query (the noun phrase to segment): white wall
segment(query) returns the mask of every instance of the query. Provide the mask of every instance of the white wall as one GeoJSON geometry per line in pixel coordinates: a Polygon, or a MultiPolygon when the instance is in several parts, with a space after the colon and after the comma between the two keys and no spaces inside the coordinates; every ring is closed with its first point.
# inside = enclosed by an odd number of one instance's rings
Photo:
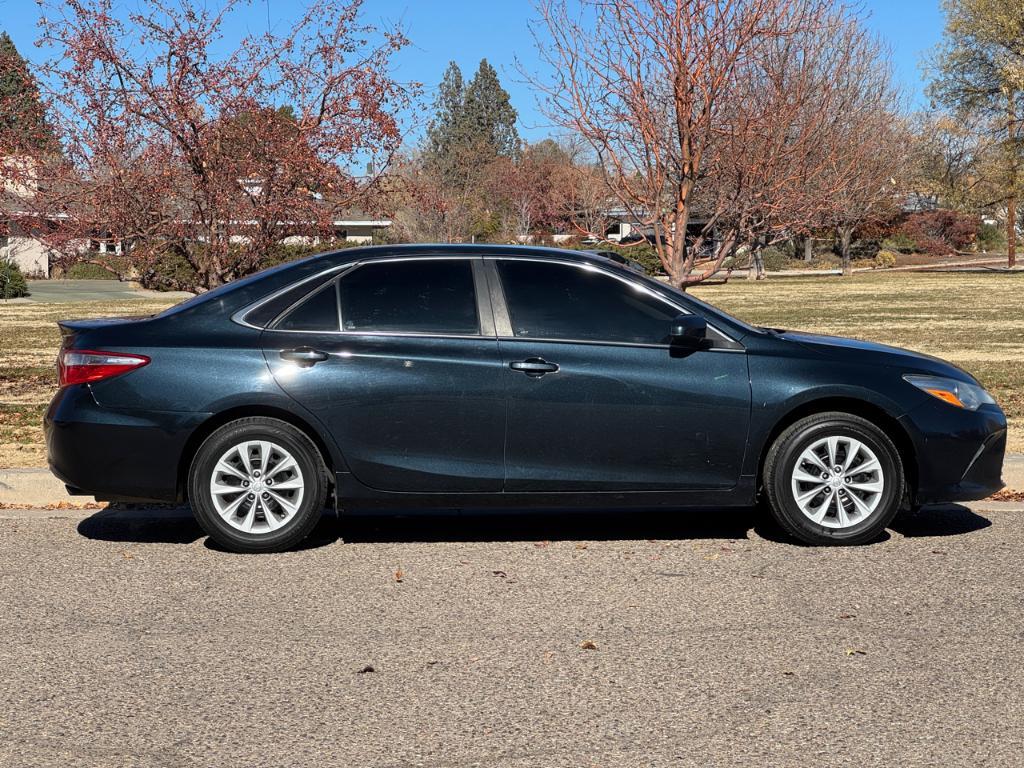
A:
{"type": "Polygon", "coordinates": [[[36,239],[24,236],[9,236],[8,245],[0,248],[0,258],[11,259],[27,277],[49,277],[49,258],[50,250],[36,239]]]}

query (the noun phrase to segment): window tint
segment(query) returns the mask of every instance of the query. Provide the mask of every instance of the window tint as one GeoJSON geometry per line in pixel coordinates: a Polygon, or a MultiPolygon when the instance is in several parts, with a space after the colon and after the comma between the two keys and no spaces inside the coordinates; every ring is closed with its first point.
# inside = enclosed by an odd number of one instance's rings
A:
{"type": "Polygon", "coordinates": [[[499,261],[498,267],[514,333],[517,337],[659,344],[668,342],[670,323],[680,312],[660,299],[599,272],[566,265],[533,261],[509,261],[499,261]]]}
{"type": "Polygon", "coordinates": [[[336,289],[333,282],[318,291],[291,311],[275,325],[276,329],[283,330],[329,331],[339,331],[339,324],[336,289]]]}
{"type": "Polygon", "coordinates": [[[343,330],[348,331],[369,331],[459,334],[477,334],[479,327],[471,262],[467,260],[411,260],[363,265],[341,279],[340,284],[343,330]]]}
{"type": "Polygon", "coordinates": [[[265,327],[273,321],[278,315],[297,302],[305,295],[310,294],[326,281],[333,279],[333,275],[325,275],[308,282],[303,282],[286,290],[276,297],[265,302],[254,309],[250,310],[243,318],[245,322],[258,327],[265,327]]]}

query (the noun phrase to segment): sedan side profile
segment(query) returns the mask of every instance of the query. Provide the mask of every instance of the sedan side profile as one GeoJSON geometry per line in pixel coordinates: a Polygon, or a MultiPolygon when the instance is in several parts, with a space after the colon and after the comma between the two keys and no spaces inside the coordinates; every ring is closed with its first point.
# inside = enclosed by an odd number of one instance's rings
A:
{"type": "Polygon", "coordinates": [[[50,468],[73,492],[107,500],[189,502],[201,526],[219,543],[238,552],[276,551],[294,546],[312,531],[329,497],[338,508],[700,508],[710,510],[753,505],[762,493],[783,529],[810,544],[857,544],[876,538],[903,505],[981,499],[1000,489],[1007,420],[993,399],[968,373],[942,360],[879,344],[751,326],[603,254],[517,246],[421,245],[347,249],[280,266],[218,288],[151,317],[61,322],[60,387],[44,417],[50,468]]]}

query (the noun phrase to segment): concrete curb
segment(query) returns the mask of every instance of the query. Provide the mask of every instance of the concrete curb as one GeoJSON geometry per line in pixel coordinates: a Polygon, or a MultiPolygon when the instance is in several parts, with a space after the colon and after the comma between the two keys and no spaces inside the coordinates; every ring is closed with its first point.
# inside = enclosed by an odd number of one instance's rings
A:
{"type": "MultiPolygon", "coordinates": [[[[23,469],[0,469],[0,507],[17,508],[39,508],[62,504],[78,507],[93,501],[91,496],[72,496],[68,494],[62,482],[52,475],[48,469],[35,468],[23,469]]],[[[1003,477],[1008,488],[1024,491],[1024,454],[1008,454],[1004,462],[1003,477]]],[[[976,504],[997,504],[1001,502],[977,502],[976,504]]]]}

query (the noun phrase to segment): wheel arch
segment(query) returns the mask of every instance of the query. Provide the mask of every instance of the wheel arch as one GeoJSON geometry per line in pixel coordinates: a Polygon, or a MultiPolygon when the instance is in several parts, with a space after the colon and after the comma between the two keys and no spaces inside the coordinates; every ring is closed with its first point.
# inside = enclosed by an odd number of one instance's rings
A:
{"type": "Polygon", "coordinates": [[[771,447],[784,430],[796,422],[808,416],[832,411],[847,413],[866,419],[876,425],[893,441],[903,465],[905,480],[910,497],[914,497],[918,483],[916,451],[911,437],[899,420],[883,407],[869,401],[849,396],[827,396],[803,402],[788,410],[773,426],[760,448],[756,479],[758,490],[761,486],[766,458],[771,447]]]}
{"type": "Polygon", "coordinates": [[[180,500],[187,501],[188,473],[197,452],[202,444],[211,434],[224,425],[241,418],[259,416],[278,419],[290,424],[301,431],[313,442],[322,461],[329,481],[333,487],[337,462],[333,453],[324,436],[308,421],[286,409],[264,404],[238,405],[215,414],[195,428],[182,449],[177,470],[177,495],[180,500]]]}

